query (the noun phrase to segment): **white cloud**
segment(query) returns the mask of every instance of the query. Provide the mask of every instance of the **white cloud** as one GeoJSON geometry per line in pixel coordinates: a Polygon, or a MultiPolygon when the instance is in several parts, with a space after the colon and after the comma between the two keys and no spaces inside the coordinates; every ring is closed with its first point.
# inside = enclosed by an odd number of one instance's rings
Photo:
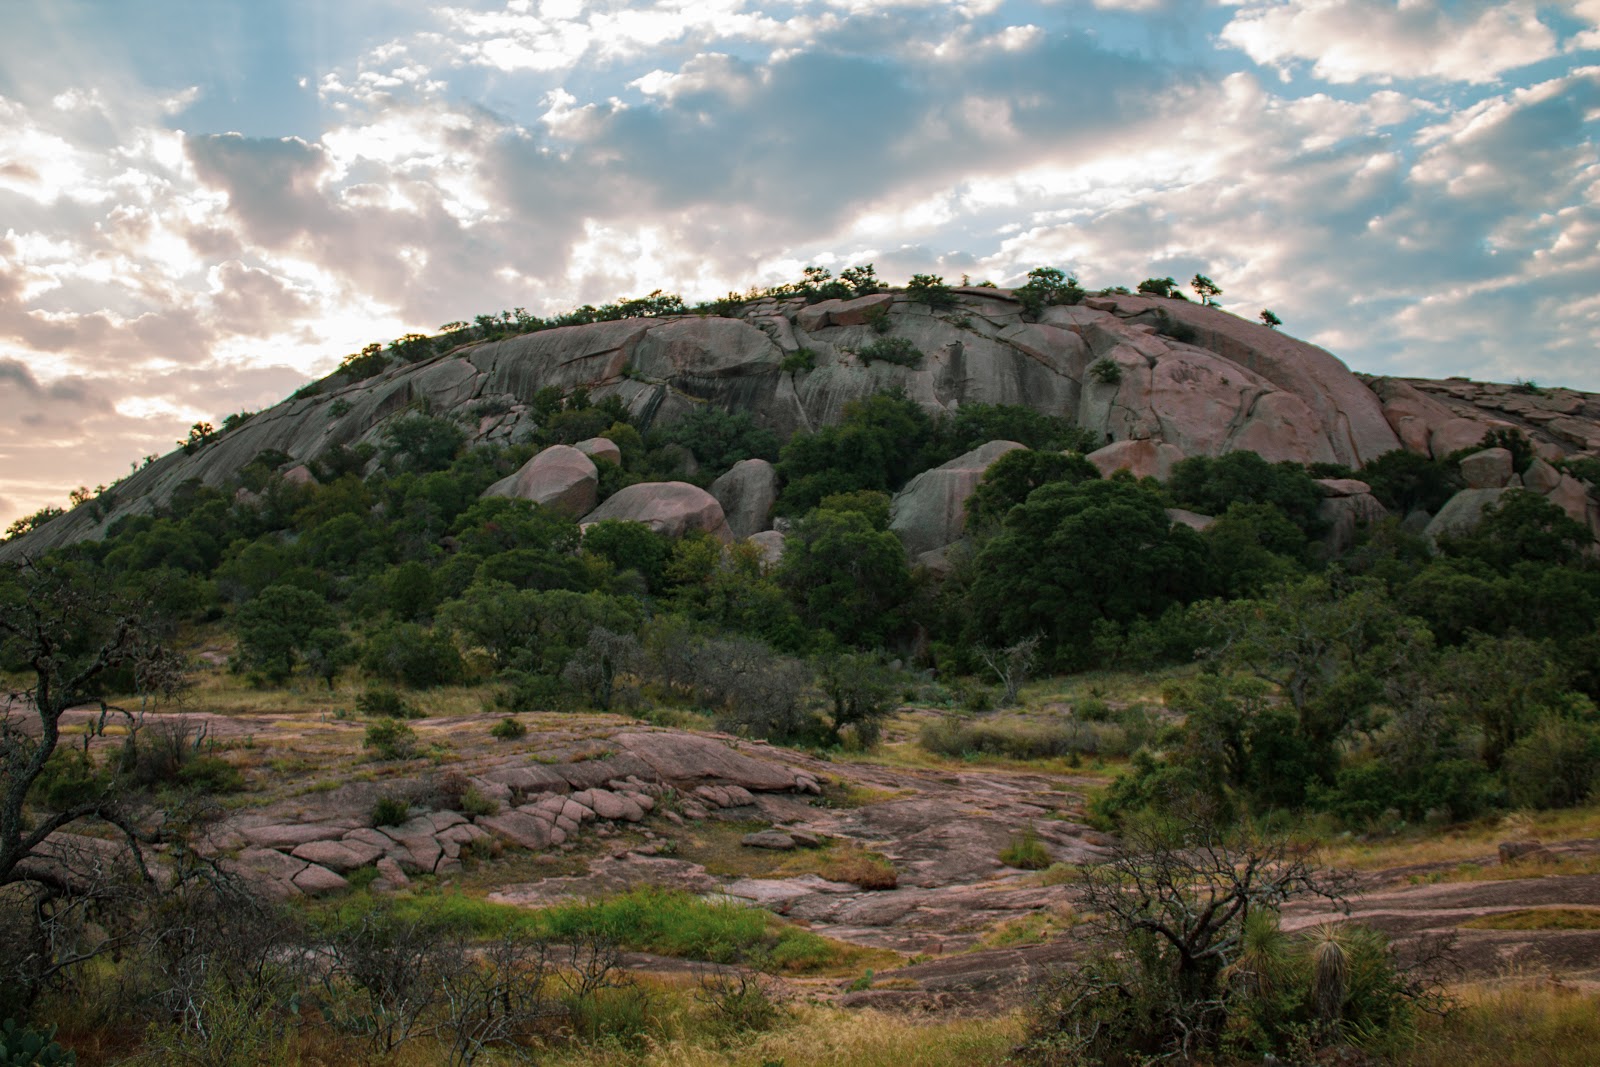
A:
{"type": "Polygon", "coordinates": [[[1309,61],[1313,74],[1334,84],[1368,80],[1384,83],[1422,78],[1473,83],[1493,82],[1506,72],[1558,54],[1556,33],[1540,20],[1537,7],[1529,0],[1476,0],[1447,6],[1434,0],[1405,0],[1398,4],[1382,0],[1286,0],[1282,2],[1250,4],[1239,9],[1221,33],[1222,40],[1244,51],[1257,63],[1278,67],[1309,61]]]}

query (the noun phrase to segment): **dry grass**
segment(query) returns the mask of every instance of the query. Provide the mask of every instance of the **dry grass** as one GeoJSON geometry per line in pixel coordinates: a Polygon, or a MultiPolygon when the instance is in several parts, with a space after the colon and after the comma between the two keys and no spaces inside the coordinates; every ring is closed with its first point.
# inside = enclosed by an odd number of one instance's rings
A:
{"type": "Polygon", "coordinates": [[[882,890],[896,888],[898,878],[892,863],[879,853],[868,851],[852,843],[843,843],[829,848],[816,854],[815,870],[821,877],[830,881],[849,883],[866,890],[882,890]]]}
{"type": "Polygon", "coordinates": [[[1416,1045],[1396,1058],[1394,1063],[1410,1067],[1600,1067],[1600,992],[1542,982],[1470,987],[1458,991],[1458,1008],[1444,1017],[1425,1019],[1416,1045]]]}
{"type": "Polygon", "coordinates": [[[1530,909],[1486,915],[1460,924],[1466,928],[1476,929],[1521,931],[1552,930],[1563,931],[1600,929],[1600,908],[1552,907],[1530,909]]]}
{"type": "Polygon", "coordinates": [[[644,1050],[604,1049],[575,1050],[546,1060],[554,1067],[751,1067],[763,1064],[780,1064],[784,1067],[969,1067],[1001,1063],[1021,1037],[1020,1016],[1010,1015],[998,1018],[931,1021],[870,1011],[849,1011],[813,1005],[796,1006],[790,1024],[765,1034],[743,1035],[721,1046],[692,1035],[651,1042],[644,1050]]]}
{"type": "MultiPolygon", "coordinates": [[[[1445,828],[1419,828],[1390,837],[1364,841],[1335,841],[1324,845],[1321,858],[1330,865],[1354,870],[1378,870],[1406,866],[1462,862],[1496,856],[1497,843],[1510,839],[1536,838],[1545,842],[1600,837],[1600,804],[1585,807],[1536,813],[1518,813],[1445,828]]],[[[1593,873],[1583,860],[1574,861],[1563,858],[1556,864],[1500,868],[1497,863],[1488,868],[1490,879],[1537,876],[1549,873],[1593,873]],[[1559,869],[1570,863],[1571,870],[1559,869]]]]}

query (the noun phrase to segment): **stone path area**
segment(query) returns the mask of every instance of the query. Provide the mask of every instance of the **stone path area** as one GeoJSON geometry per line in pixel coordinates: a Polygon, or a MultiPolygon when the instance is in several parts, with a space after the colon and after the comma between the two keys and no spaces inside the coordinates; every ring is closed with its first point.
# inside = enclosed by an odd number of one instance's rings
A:
{"type": "MultiPolygon", "coordinates": [[[[1067,914],[1068,890],[1001,862],[998,855],[1019,832],[1030,829],[1055,863],[1093,862],[1108,842],[1080,820],[1083,790],[1094,780],[981,768],[941,771],[822,761],[802,753],[721,735],[658,729],[599,716],[524,716],[532,728],[524,741],[498,744],[487,736],[498,715],[415,721],[421,740],[449,738],[451,760],[376,764],[360,755],[361,723],[278,716],[211,717],[210,736],[241,743],[229,756],[253,764],[246,804],[213,825],[205,849],[266,893],[281,898],[343,893],[358,874],[377,891],[398,890],[425,876],[438,884],[463,883],[499,902],[535,906],[651,885],[717,894],[765,908],[833,938],[902,955],[906,965],[880,974],[872,989],[845,994],[837,981],[805,984],[852,1004],[927,1011],[988,1010],[1014,1004],[1047,969],[1071,961],[1071,940],[995,948],[997,929],[1067,914]],[[828,848],[868,850],[890,861],[898,877],[893,888],[871,889],[819,876],[828,848]],[[411,797],[412,808],[398,825],[374,827],[371,814],[380,797],[411,797]]],[[[1480,977],[1515,971],[1600,981],[1600,930],[1463,930],[1471,918],[1533,908],[1600,908],[1600,874],[1559,874],[1503,881],[1396,885],[1396,877],[1428,878],[1431,867],[1373,875],[1352,916],[1397,936],[1454,932],[1464,973],[1480,977]]],[[[1285,913],[1285,926],[1296,930],[1337,917],[1327,909],[1295,904],[1285,913]]],[[[1600,852],[1600,842],[1567,842],[1516,863],[1600,852]]],[[[640,960],[655,970],[682,964],[640,960]]]]}

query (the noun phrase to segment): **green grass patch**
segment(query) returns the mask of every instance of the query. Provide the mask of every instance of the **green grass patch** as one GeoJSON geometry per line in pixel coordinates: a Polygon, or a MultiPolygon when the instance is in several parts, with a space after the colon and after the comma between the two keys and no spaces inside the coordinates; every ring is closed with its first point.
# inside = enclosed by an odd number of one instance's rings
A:
{"type": "Polygon", "coordinates": [[[1034,871],[1041,871],[1051,867],[1051,857],[1035,831],[1030,827],[1012,836],[1010,841],[999,853],[999,861],[1013,868],[1034,871]]]}
{"type": "Polygon", "coordinates": [[[1472,929],[1522,931],[1549,930],[1600,930],[1600,908],[1561,908],[1527,909],[1484,916],[1462,923],[1461,927],[1472,929]]]}
{"type": "Polygon", "coordinates": [[[597,936],[612,940],[622,949],[717,963],[767,963],[791,973],[818,973],[852,965],[866,952],[789,924],[761,909],[729,901],[709,900],[679,891],[643,888],[598,900],[561,904],[533,910],[456,893],[400,894],[384,905],[365,895],[352,897],[331,911],[332,923],[354,922],[374,907],[388,906],[397,921],[419,924],[428,929],[488,938],[517,930],[559,942],[597,936]]]}

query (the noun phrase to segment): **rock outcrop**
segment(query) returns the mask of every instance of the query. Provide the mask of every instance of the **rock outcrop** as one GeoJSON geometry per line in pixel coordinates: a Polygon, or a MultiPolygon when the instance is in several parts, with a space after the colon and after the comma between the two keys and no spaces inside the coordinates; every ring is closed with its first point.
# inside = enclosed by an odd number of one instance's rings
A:
{"type": "Polygon", "coordinates": [[[582,524],[587,525],[608,520],[640,522],[669,537],[680,538],[693,531],[705,532],[726,543],[733,540],[721,506],[716,499],[704,490],[685,482],[636,483],[617,492],[598,508],[583,517],[582,524]]]}
{"type": "Polygon", "coordinates": [[[778,479],[776,471],[770,462],[759,458],[742,460],[711,484],[710,491],[722,508],[729,528],[735,537],[745,538],[770,529],[772,511],[778,496],[778,479]]]}
{"type": "MultiPolygon", "coordinates": [[[[283,453],[285,476],[303,482],[330,447],[385,444],[391,421],[421,407],[443,417],[478,412],[468,425],[468,445],[524,441],[537,429],[534,400],[540,390],[585,388],[596,401],[615,396],[642,430],[668,424],[703,404],[747,414],[782,437],[837,421],[848,403],[894,387],[934,413],[976,403],[1020,404],[1070,418],[1115,451],[1096,451],[1096,466],[1162,477],[1177,458],[1251,449],[1271,460],[1342,463],[1354,468],[1400,446],[1435,458],[1479,444],[1490,429],[1519,429],[1546,461],[1577,454],[1600,454],[1600,398],[1568,390],[1423,379],[1362,379],[1320,348],[1215,308],[1175,299],[1126,295],[1094,296],[1075,306],[1049,306],[1034,319],[1008,289],[960,289],[953,307],[935,310],[899,291],[809,305],[799,298],[760,298],[723,317],[682,315],[570,326],[460,347],[356,382],[336,373],[189,453],[175,450],[117,484],[112,502],[81,507],[0,548],[0,559],[97,536],[125,515],[150,512],[191,479],[220,488],[263,452],[283,453]],[[855,353],[883,336],[905,340],[921,354],[911,366],[862,361],[855,353]],[[784,369],[785,359],[803,351],[809,370],[784,369]]],[[[572,452],[606,460],[612,448],[593,439],[572,452]]]]}
{"type": "Polygon", "coordinates": [[[540,452],[515,473],[491,485],[482,495],[520,498],[550,507],[572,518],[578,518],[594,508],[598,493],[598,471],[590,457],[576,448],[563,445],[554,445],[540,452]]]}
{"type": "Polygon", "coordinates": [[[964,534],[966,522],[966,503],[991,465],[1007,453],[1026,447],[1010,440],[990,442],[915,477],[894,497],[891,506],[890,529],[899,535],[909,554],[914,556],[933,551],[955,542],[964,534]]]}

